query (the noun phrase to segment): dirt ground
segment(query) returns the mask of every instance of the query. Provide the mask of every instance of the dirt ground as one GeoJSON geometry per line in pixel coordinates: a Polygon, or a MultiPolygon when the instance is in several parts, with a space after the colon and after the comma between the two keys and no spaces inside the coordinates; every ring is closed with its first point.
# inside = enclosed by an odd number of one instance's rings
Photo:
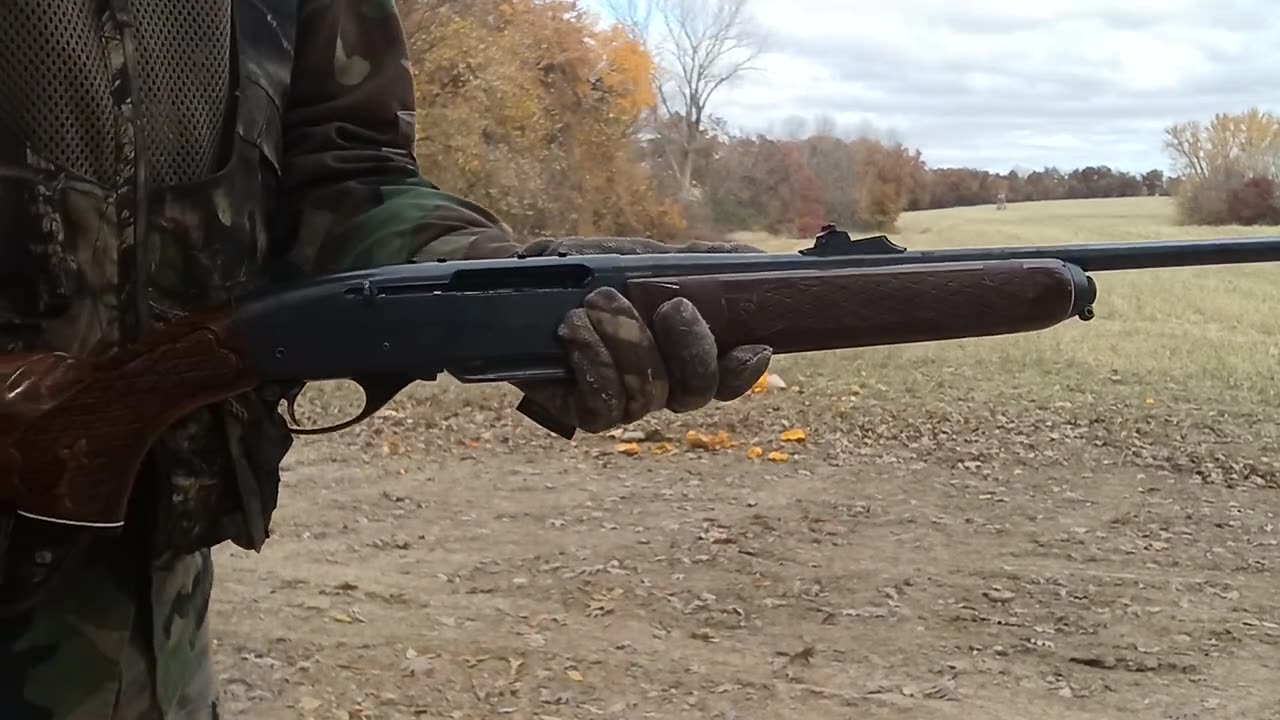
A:
{"type": "Polygon", "coordinates": [[[290,457],[273,537],[262,555],[222,549],[213,611],[224,700],[230,718],[400,719],[405,718],[1265,718],[1280,714],[1280,597],[1277,593],[1279,485],[1273,430],[1265,421],[1188,408],[1105,407],[1071,404],[824,402],[794,389],[771,391],[698,416],[663,417],[634,430],[648,437],[629,448],[627,438],[583,437],[571,444],[550,436],[491,399],[447,410],[430,400],[407,400],[358,430],[300,444],[290,457]],[[700,450],[686,444],[688,431],[728,434],[732,447],[700,450]],[[805,428],[805,442],[782,442],[783,431],[805,428]]]}

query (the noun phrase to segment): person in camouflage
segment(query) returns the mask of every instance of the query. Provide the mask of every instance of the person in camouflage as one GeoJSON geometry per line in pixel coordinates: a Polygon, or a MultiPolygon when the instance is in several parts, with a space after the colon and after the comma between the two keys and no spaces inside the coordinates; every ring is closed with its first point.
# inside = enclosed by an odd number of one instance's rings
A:
{"type": "MultiPolygon", "coordinates": [[[[8,0],[0,5],[0,220],[0,354],[56,349],[79,356],[128,343],[167,321],[249,289],[318,274],[418,259],[468,259],[557,253],[753,251],[743,246],[702,243],[675,248],[640,238],[562,238],[520,242],[489,210],[438,189],[420,175],[414,149],[413,80],[392,0],[8,0]]],[[[6,720],[210,719],[218,717],[207,618],[213,580],[210,548],[227,541],[261,551],[277,499],[280,463],[292,440],[277,409],[283,388],[264,388],[184,418],[159,440],[145,463],[122,534],[111,536],[29,520],[0,504],[0,714],[6,720]]],[[[682,413],[743,394],[770,363],[768,347],[719,348],[691,304],[677,299],[644,320],[620,294],[597,292],[560,325],[576,381],[520,388],[544,409],[587,431],[602,431],[663,408],[682,413]]]]}

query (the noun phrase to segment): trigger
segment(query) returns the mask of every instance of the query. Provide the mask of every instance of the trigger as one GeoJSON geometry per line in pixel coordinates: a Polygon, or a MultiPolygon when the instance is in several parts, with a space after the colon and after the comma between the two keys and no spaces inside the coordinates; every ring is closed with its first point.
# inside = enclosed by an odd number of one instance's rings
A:
{"type": "MultiPolygon", "coordinates": [[[[364,407],[356,416],[344,422],[323,428],[305,429],[295,427],[289,428],[292,433],[298,435],[317,435],[339,431],[353,426],[369,418],[384,407],[414,380],[403,376],[371,376],[351,378],[363,389],[365,397],[364,407]]],[[[291,422],[298,425],[292,411],[293,401],[297,398],[297,393],[291,393],[293,397],[288,397],[287,411],[291,422]]]]}
{"type": "Polygon", "coordinates": [[[283,397],[286,403],[286,417],[291,424],[296,427],[300,424],[296,416],[296,401],[305,387],[305,383],[297,386],[286,391],[283,397]]]}

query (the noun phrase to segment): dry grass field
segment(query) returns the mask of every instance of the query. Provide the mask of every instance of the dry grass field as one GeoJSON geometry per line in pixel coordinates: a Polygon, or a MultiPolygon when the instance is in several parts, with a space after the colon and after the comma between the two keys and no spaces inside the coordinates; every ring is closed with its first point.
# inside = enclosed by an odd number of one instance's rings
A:
{"type": "MultiPolygon", "coordinates": [[[[1280,717],[1280,445],[1280,265],[1101,274],[1097,319],[1024,336],[778,358],[772,371],[787,384],[698,414],[649,418],[623,436],[560,441],[514,414],[512,390],[442,382],[412,389],[375,420],[342,434],[300,441],[289,459],[272,538],[261,555],[221,548],[212,613],[227,717],[264,719],[553,718],[1041,718],[1244,719],[1280,717]],[[689,445],[690,431],[712,438],[708,448],[689,445]],[[803,429],[803,442],[781,439],[803,429]]],[[[907,214],[895,241],[913,248],[1280,234],[1277,229],[1175,227],[1165,199],[1125,199],[979,207],[907,214]]],[[[799,241],[749,237],[775,251],[799,247],[799,241]]],[[[335,391],[317,399],[330,410],[351,399],[335,391]]]]}

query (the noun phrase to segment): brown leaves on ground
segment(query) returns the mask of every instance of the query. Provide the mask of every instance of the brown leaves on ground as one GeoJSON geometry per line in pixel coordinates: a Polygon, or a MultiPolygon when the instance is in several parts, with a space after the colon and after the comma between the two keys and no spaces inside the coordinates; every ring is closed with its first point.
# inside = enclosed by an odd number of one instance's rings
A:
{"type": "Polygon", "coordinates": [[[713,435],[704,434],[694,431],[688,431],[685,437],[686,444],[689,448],[697,450],[721,450],[731,448],[734,444],[728,433],[721,431],[713,435]]]}
{"type": "MultiPolygon", "coordinates": [[[[684,447],[689,452],[721,452],[741,445],[727,431],[704,432],[690,430],[685,433],[684,447]]],[[[662,438],[666,435],[659,431],[630,431],[616,430],[608,435],[613,438],[627,440],[613,445],[613,453],[635,458],[645,453],[645,448],[640,444],[647,438],[662,438]]],[[[773,463],[786,463],[792,459],[792,453],[779,449],[768,450],[758,445],[750,445],[745,454],[746,458],[753,461],[763,459],[773,463]]],[[[783,444],[795,446],[808,444],[808,432],[802,428],[792,428],[779,433],[778,438],[783,444]]],[[[655,456],[673,455],[679,451],[670,442],[662,441],[649,446],[649,453],[655,456]]]]}
{"type": "Polygon", "coordinates": [[[807,440],[807,434],[804,429],[797,428],[785,431],[781,434],[780,438],[783,442],[794,443],[805,443],[807,440]]]}

